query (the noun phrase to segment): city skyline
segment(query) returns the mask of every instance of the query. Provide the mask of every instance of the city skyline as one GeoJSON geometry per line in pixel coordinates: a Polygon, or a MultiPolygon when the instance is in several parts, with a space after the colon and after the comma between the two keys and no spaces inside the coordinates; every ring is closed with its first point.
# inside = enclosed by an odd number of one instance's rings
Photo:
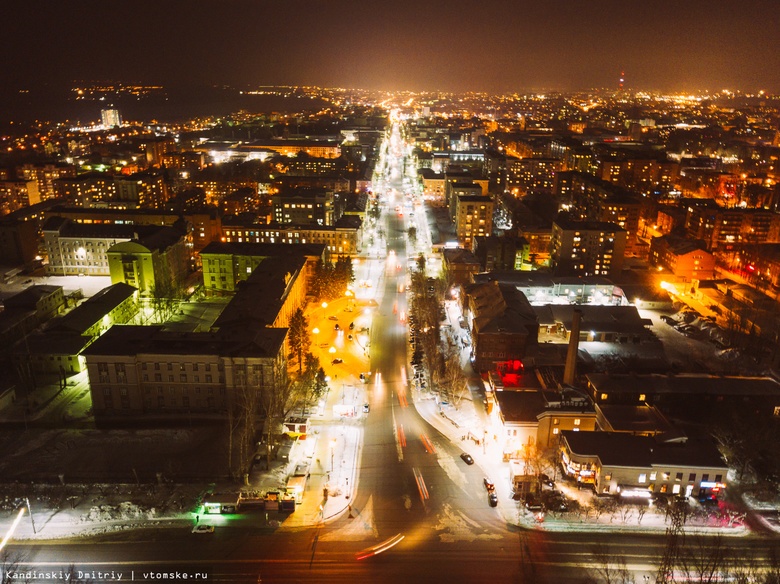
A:
{"type": "Polygon", "coordinates": [[[296,1],[273,5],[237,0],[228,3],[171,1],[160,4],[144,0],[128,5],[106,5],[87,0],[65,4],[17,3],[8,10],[11,26],[1,43],[6,58],[0,68],[0,77],[9,88],[21,89],[44,82],[61,83],[78,79],[137,81],[147,83],[281,84],[363,88],[381,90],[502,92],[541,89],[568,91],[599,87],[617,88],[623,71],[626,89],[670,91],[780,91],[779,42],[773,33],[780,19],[780,8],[768,1],[756,0],[737,6],[724,2],[688,2],[684,8],[667,1],[639,5],[608,0],[597,5],[564,1],[556,4],[512,3],[493,0],[474,5],[463,2],[415,4],[402,2],[364,9],[345,1],[315,4],[296,1]],[[35,27],[34,42],[30,42],[30,23],[35,27]]]}

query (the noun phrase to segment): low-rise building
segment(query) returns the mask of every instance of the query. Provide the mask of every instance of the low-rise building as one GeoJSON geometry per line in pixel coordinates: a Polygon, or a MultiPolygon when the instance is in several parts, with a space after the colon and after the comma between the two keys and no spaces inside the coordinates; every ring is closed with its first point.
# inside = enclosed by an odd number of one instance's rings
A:
{"type": "Polygon", "coordinates": [[[260,397],[273,390],[280,372],[286,371],[285,344],[287,329],[246,327],[227,328],[214,332],[181,333],[165,331],[162,326],[114,326],[83,352],[90,381],[93,410],[97,418],[130,417],[181,418],[189,415],[215,413],[224,415],[231,403],[250,397],[259,404],[260,397]]]}
{"type": "Polygon", "coordinates": [[[302,257],[306,259],[304,273],[304,286],[307,291],[312,279],[317,262],[325,259],[326,247],[321,244],[308,244],[236,242],[213,242],[201,251],[204,289],[208,295],[220,295],[233,294],[237,289],[238,283],[247,280],[258,266],[267,258],[279,256],[302,257]]]}
{"type": "Polygon", "coordinates": [[[687,281],[695,279],[700,280],[713,278],[715,274],[716,262],[714,256],[706,250],[706,244],[701,240],[693,240],[666,235],[661,237],[656,237],[651,240],[650,249],[650,262],[654,265],[664,267],[676,276],[687,281]]]}
{"type": "Polygon", "coordinates": [[[667,441],[660,437],[641,436],[615,432],[567,432],[561,432],[561,464],[565,473],[579,484],[592,485],[597,493],[620,495],[628,497],[641,496],[648,498],[655,494],[664,494],[684,496],[706,496],[725,488],[728,468],[714,443],[707,439],[677,439],[667,441]]]}
{"type": "Polygon", "coordinates": [[[560,213],[553,223],[551,242],[551,264],[555,273],[559,275],[603,275],[618,274],[622,268],[626,247],[626,230],[613,223],[594,221],[574,221],[565,213],[560,213]]]}
{"type": "Polygon", "coordinates": [[[513,286],[490,282],[482,284],[471,284],[464,286],[465,304],[470,315],[473,359],[474,366],[477,371],[495,370],[496,363],[508,360],[523,360],[535,354],[538,340],[538,321],[533,309],[524,295],[513,286]]]}

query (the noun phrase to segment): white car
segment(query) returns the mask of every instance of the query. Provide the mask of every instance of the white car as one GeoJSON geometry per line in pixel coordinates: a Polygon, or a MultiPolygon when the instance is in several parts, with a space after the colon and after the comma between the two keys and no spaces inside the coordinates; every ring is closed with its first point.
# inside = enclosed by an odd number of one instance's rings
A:
{"type": "Polygon", "coordinates": [[[199,534],[214,533],[215,529],[213,525],[197,525],[192,528],[192,533],[199,534]]]}

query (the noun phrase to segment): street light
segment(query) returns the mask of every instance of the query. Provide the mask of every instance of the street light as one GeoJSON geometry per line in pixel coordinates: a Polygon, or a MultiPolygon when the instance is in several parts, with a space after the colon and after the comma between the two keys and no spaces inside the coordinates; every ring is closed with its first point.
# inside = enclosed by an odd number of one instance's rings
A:
{"type": "Polygon", "coordinates": [[[334,468],[334,455],[336,443],[336,439],[334,438],[330,440],[331,456],[331,472],[333,472],[334,468]]]}

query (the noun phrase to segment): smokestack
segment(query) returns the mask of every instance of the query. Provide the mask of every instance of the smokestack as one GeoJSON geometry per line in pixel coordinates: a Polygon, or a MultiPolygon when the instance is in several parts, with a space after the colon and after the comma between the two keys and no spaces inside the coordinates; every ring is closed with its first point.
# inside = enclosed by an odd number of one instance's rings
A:
{"type": "Polygon", "coordinates": [[[572,328],[570,334],[570,338],[568,346],[563,381],[564,385],[573,385],[574,383],[578,350],[582,312],[580,308],[575,308],[573,312],[572,328]]]}

